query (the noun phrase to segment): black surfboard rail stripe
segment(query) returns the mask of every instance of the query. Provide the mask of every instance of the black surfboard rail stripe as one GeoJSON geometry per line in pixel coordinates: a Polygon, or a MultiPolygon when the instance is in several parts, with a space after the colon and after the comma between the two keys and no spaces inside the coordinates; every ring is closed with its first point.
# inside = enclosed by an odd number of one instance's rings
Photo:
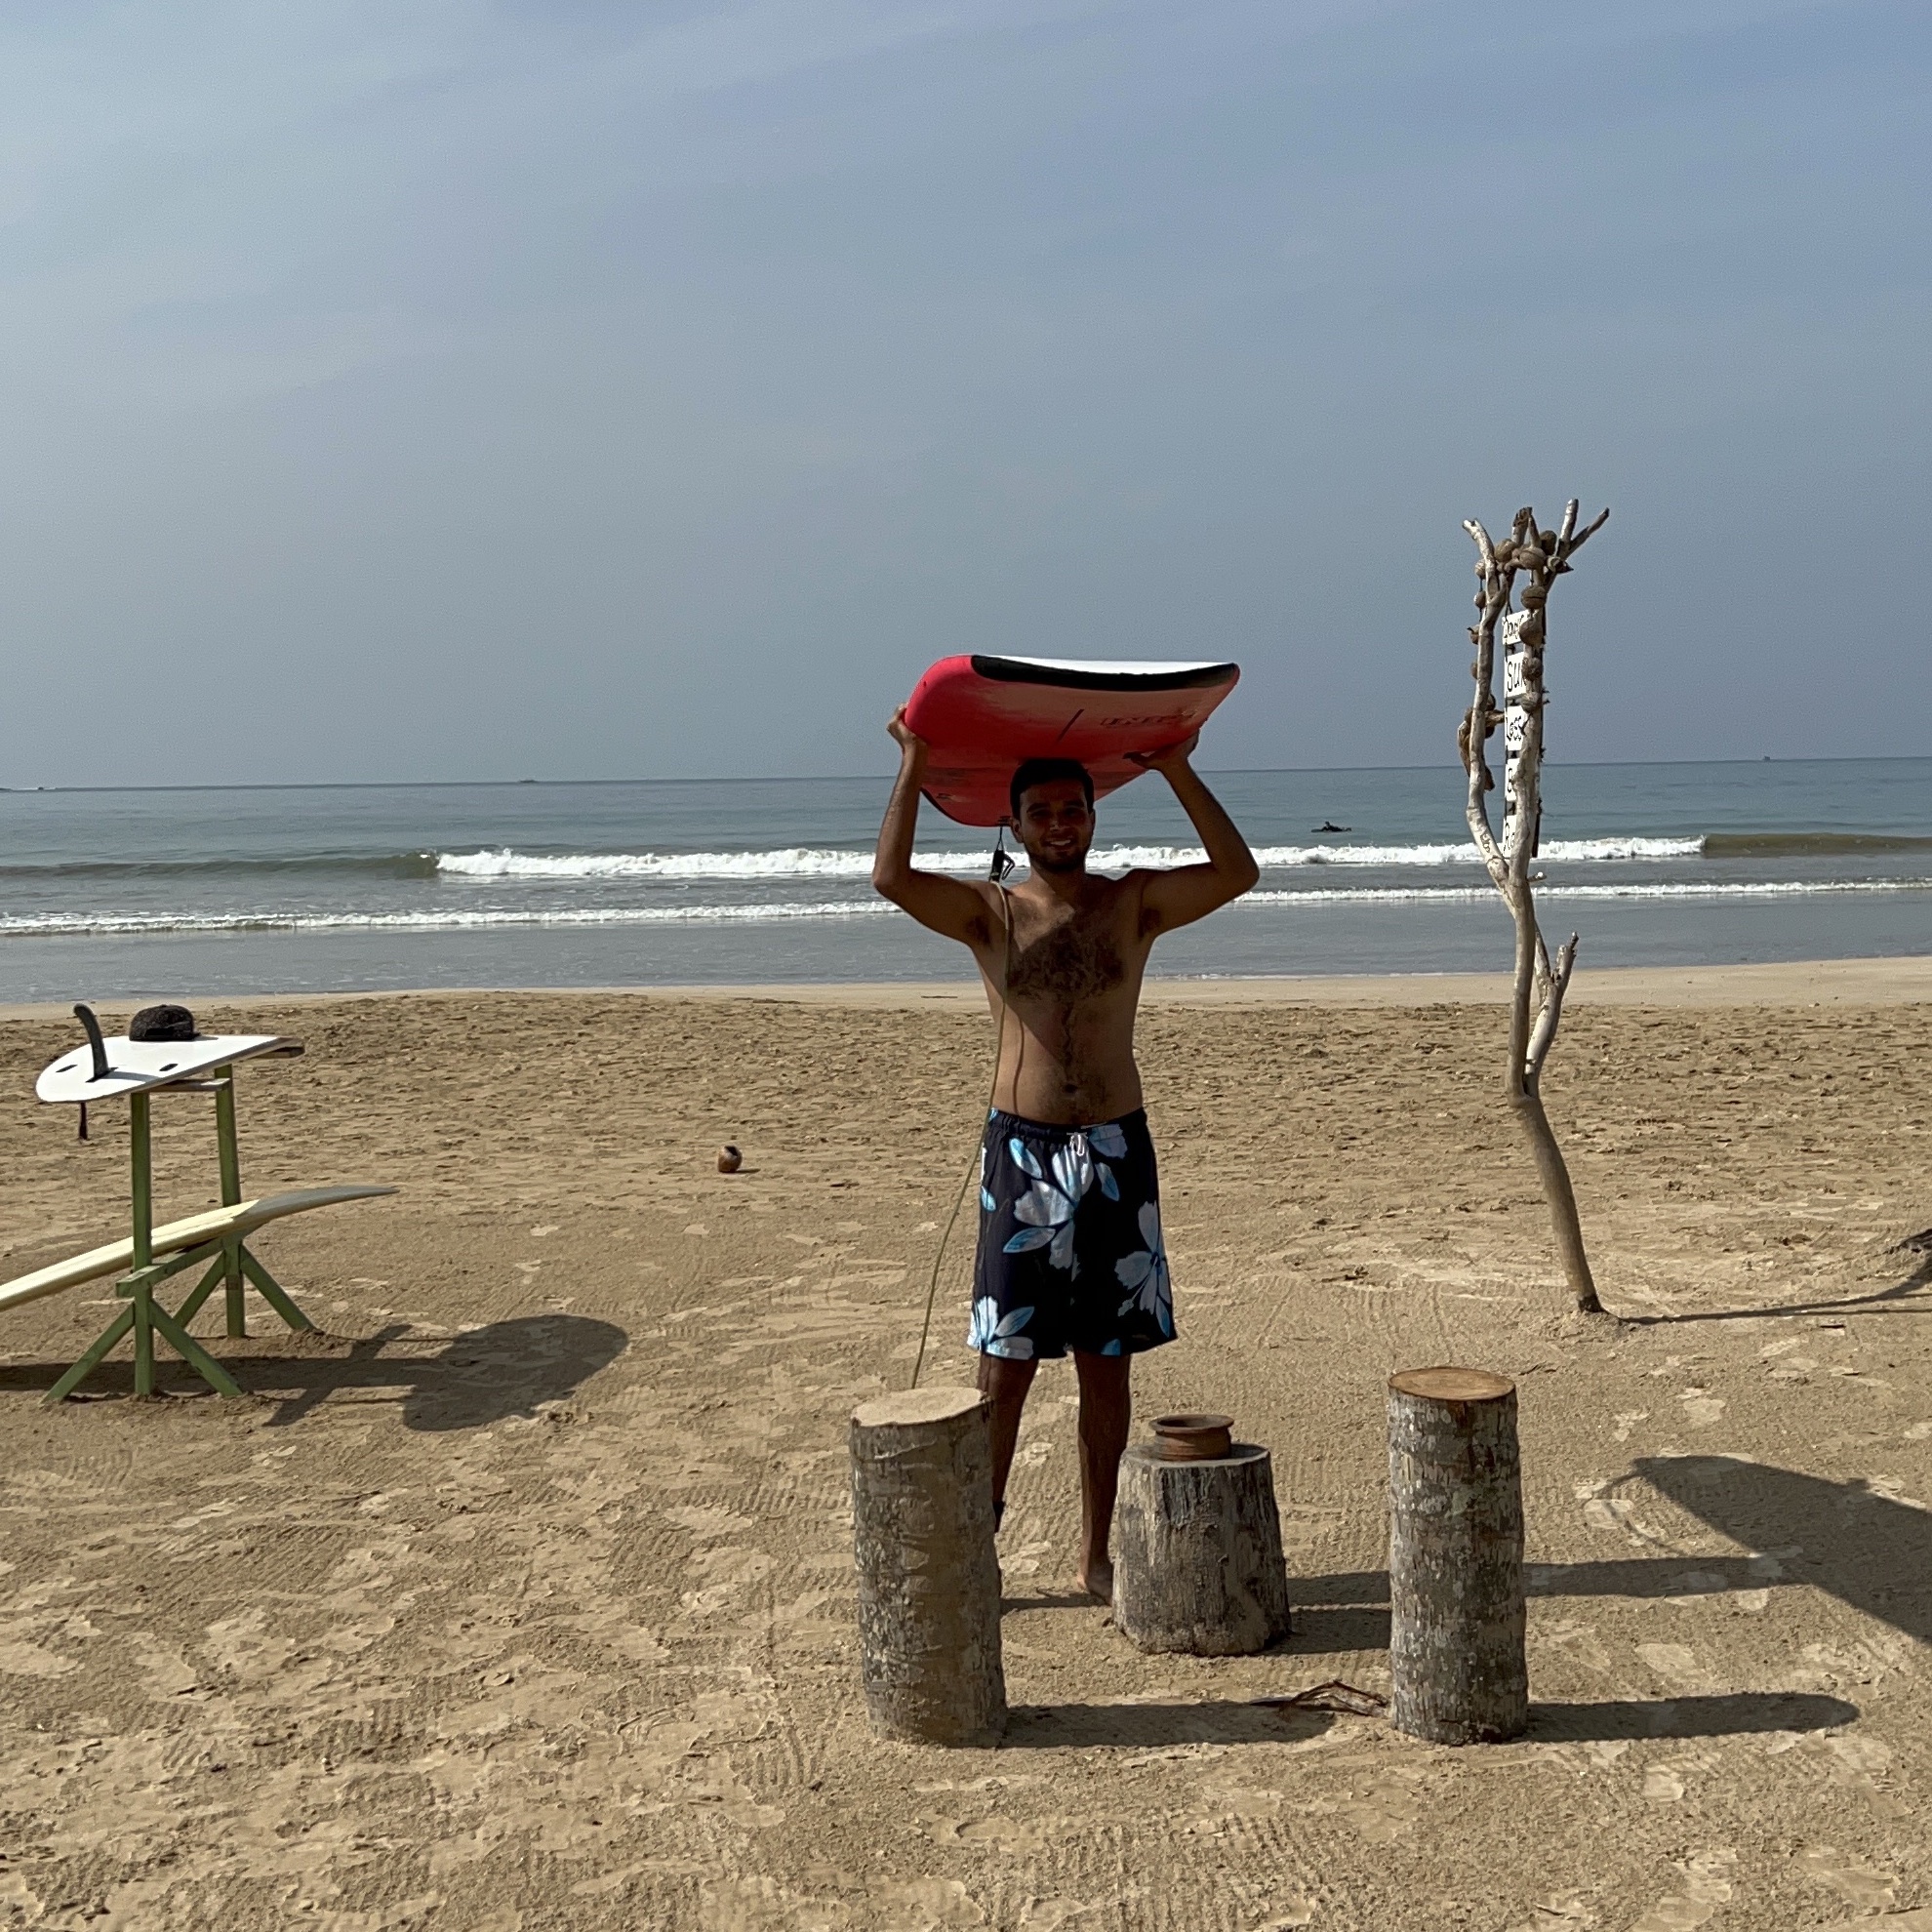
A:
{"type": "Polygon", "coordinates": [[[1164,672],[1090,671],[1034,664],[1018,659],[973,654],[970,659],[974,672],[992,681],[1032,684],[1065,689],[1135,693],[1205,688],[1226,684],[1238,675],[1238,666],[1232,663],[1210,664],[1164,672]]]}

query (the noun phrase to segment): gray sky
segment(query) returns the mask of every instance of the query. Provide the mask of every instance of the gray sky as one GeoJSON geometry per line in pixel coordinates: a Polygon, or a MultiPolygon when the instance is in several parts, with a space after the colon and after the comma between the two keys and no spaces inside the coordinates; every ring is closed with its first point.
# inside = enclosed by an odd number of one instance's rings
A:
{"type": "Polygon", "coordinates": [[[1406,763],[1452,759],[1472,576],[1461,516],[1609,502],[1615,514],[1551,605],[1552,755],[1602,759],[1927,751],[1928,127],[1932,13],[1923,6],[1624,0],[1615,5],[816,0],[727,6],[59,3],[8,8],[0,34],[0,627],[9,665],[0,780],[18,784],[839,773],[886,766],[881,720],[931,658],[959,650],[1238,658],[1248,674],[1206,747],[1213,766],[1406,763]]]}

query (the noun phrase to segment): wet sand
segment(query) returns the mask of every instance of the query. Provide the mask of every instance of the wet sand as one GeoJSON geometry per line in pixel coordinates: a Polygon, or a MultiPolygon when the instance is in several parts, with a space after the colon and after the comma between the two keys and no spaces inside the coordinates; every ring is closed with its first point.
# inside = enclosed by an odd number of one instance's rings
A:
{"type": "MultiPolygon", "coordinates": [[[[1931,1925],[1932,1388],[1932,961],[1587,977],[1545,1078],[1613,1324],[1567,1314],[1531,1169],[1493,1099],[1504,1023],[1495,982],[1161,983],[1142,1026],[1183,1341],[1140,1365],[1141,1409],[1221,1406],[1273,1452],[1298,1628],[1278,1653],[1227,1662],[1140,1656],[1069,1584],[1077,1509],[1070,1372],[1042,1370],[1002,1534],[1011,1732],[999,1751],[942,1752],[871,1741],[857,1689],[843,1433],[851,1407],[907,1375],[939,1233],[966,1174],[987,1078],[988,1026],[971,986],[407,995],[208,1006],[204,1028],[296,1031],[310,1051],[240,1076],[248,1187],[395,1181],[405,1193],[274,1228],[261,1251],[329,1335],[217,1344],[254,1397],[134,1399],[124,1359],[56,1412],[38,1398],[113,1309],[105,1282],[10,1313],[0,1334],[5,1832],[0,1923],[59,1927],[916,1927],[1786,1928],[1931,1925]],[[1520,1744],[1453,1752],[1351,1716],[1291,1715],[1253,1701],[1332,1677],[1386,1688],[1383,1380],[1390,1369],[1452,1358],[1519,1378],[1529,1533],[1533,1729],[1520,1744]],[[713,1171],[722,1140],[746,1151],[740,1175],[713,1171]]],[[[90,1144],[29,1091],[74,1023],[20,1013],[5,1021],[6,1275],[113,1236],[126,1210],[126,1109],[99,1107],[90,1144]]],[[[161,1206],[184,1213],[215,1195],[207,1101],[157,1101],[161,1206]]],[[[964,1242],[943,1267],[936,1379],[964,1380],[964,1242]]]]}

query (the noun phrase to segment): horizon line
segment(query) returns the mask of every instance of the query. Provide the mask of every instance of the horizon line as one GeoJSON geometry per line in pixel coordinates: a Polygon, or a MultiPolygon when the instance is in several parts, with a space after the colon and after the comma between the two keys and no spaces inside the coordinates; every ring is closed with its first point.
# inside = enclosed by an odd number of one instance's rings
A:
{"type": "MultiPolygon", "coordinates": [[[[650,785],[832,784],[890,782],[890,773],[851,773],[819,775],[567,779],[503,779],[263,782],[224,784],[0,785],[0,795],[142,793],[385,789],[451,789],[650,785]]],[[[1932,763],[1932,754],[1822,757],[1782,757],[1763,753],[1756,757],[1660,759],[1546,760],[1546,769],[1664,769],[1702,765],[1932,763]]],[[[1204,776],[1218,777],[1447,771],[1446,764],[1204,768],[1204,776]]]]}

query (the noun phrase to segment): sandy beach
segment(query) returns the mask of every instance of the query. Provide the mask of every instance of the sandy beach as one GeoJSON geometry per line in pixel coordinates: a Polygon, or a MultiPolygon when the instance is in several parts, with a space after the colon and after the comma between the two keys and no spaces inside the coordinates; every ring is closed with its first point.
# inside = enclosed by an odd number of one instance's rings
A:
{"type": "MultiPolygon", "coordinates": [[[[39,1397],[110,1314],[111,1282],[14,1310],[0,1335],[5,1801],[0,1925],[535,1932],[540,1928],[1931,1928],[1932,1330],[1932,959],[1584,976],[1546,1078],[1605,1300],[1621,1321],[1568,1314],[1532,1169],[1495,1099],[1504,1018],[1496,980],[1157,984],[1140,1031],[1183,1339],[1140,1366],[1140,1408],[1223,1407],[1273,1453],[1297,1629],[1272,1654],[1222,1662],[1139,1655],[1069,1584],[1077,1508],[1070,1372],[1041,1372],[1001,1542],[1010,1733],[1000,1750],[948,1752],[874,1742],[858,1692],[844,1430],[854,1405],[906,1379],[938,1239],[970,1160],[988,1076],[989,1026],[971,986],[452,994],[208,1003],[203,1029],[291,1031],[308,1052],[240,1075],[248,1189],[340,1180],[394,1182],[404,1192],[271,1229],[261,1252],[327,1334],[294,1340],[256,1308],[251,1342],[215,1344],[252,1394],[223,1404],[170,1366],[170,1397],[137,1403],[124,1358],[57,1411],[39,1397]],[[1256,1703],[1329,1678],[1387,1688],[1384,1380],[1392,1369],[1453,1359],[1518,1379],[1529,1532],[1532,1730],[1519,1744],[1453,1751],[1358,1718],[1256,1703]]],[[[123,1230],[127,1110],[97,1107],[91,1141],[30,1097],[34,1073],[76,1034],[57,1011],[6,1017],[4,1273],[13,1276],[123,1230]]],[[[157,1102],[161,1207],[184,1213],[216,1197],[207,1101],[157,1102]]],[[[970,1380],[963,1339],[971,1212],[943,1268],[933,1381],[970,1380]]]]}

